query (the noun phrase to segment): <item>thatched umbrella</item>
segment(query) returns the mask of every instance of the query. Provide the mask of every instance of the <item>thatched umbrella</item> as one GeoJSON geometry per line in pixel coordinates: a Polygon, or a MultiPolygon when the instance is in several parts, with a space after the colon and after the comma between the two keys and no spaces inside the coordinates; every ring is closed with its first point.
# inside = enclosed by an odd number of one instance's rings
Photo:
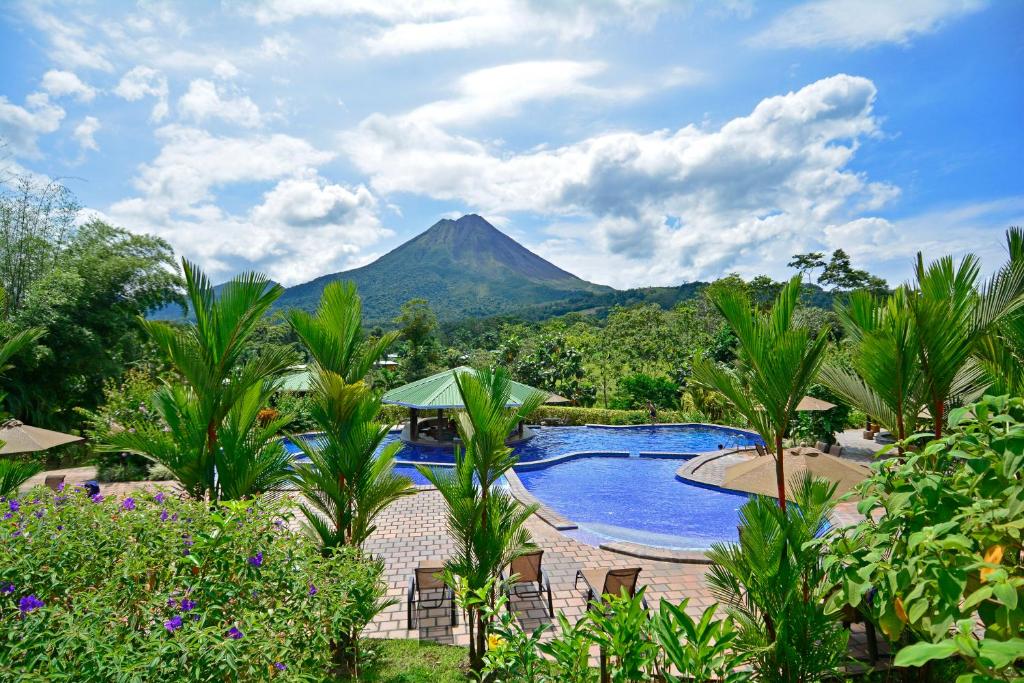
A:
{"type": "Polygon", "coordinates": [[[809,396],[804,396],[799,402],[795,410],[802,412],[808,411],[826,411],[836,407],[836,405],[824,400],[809,396]]]}
{"type": "Polygon", "coordinates": [[[11,419],[0,424],[0,441],[4,442],[0,450],[0,455],[44,451],[58,446],[83,440],[82,437],[25,425],[17,420],[11,419]]]}
{"type": "MultiPolygon", "coordinates": [[[[811,449],[793,449],[785,452],[785,462],[790,480],[787,484],[787,498],[793,500],[792,481],[801,479],[806,471],[815,477],[825,479],[837,485],[837,495],[842,495],[853,488],[868,476],[870,470],[865,466],[811,449]]],[[[756,494],[778,497],[774,457],[760,457],[732,466],[726,470],[723,487],[756,494]]]]}

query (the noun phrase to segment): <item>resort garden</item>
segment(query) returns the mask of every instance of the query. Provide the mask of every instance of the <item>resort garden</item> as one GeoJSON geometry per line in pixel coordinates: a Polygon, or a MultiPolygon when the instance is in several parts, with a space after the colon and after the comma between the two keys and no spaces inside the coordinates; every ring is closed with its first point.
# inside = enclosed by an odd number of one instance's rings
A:
{"type": "MultiPolygon", "coordinates": [[[[74,260],[91,248],[114,270],[113,252],[124,251],[122,290],[138,297],[116,313],[135,316],[117,344],[94,351],[110,372],[92,380],[90,400],[46,419],[44,412],[60,396],[33,396],[30,367],[57,370],[50,322],[23,312],[58,285],[44,266],[8,306],[1,358],[18,389],[8,408],[65,429],[85,419],[90,446],[120,479],[162,471],[167,481],[113,496],[75,481],[33,487],[25,484],[46,463],[28,456],[0,460],[0,681],[283,680],[733,681],[902,680],[1020,681],[1024,658],[1024,232],[1008,231],[1009,261],[986,281],[975,258],[918,260],[910,282],[890,291],[866,276],[834,295],[834,312],[808,306],[809,289],[800,274],[784,283],[720,281],[706,288],[698,301],[673,310],[619,309],[582,344],[564,343],[591,323],[562,320],[530,340],[498,337],[492,354],[457,354],[450,366],[475,364],[475,372],[457,373],[456,445],[450,463],[399,470],[390,426],[406,418],[400,407],[382,405],[382,394],[395,383],[381,360],[399,347],[422,377],[430,368],[433,321],[422,306],[411,307],[397,330],[364,332],[359,294],[352,285],[329,283],[315,312],[288,311],[271,334],[267,317],[282,289],[259,274],[245,274],[216,289],[193,264],[183,260],[180,284],[192,318],[179,324],[144,319],[145,310],[178,296],[177,281],[139,276],[166,261],[157,242],[124,246],[136,238],[95,223],[71,238],[86,243],[69,256],[59,244],[51,256],[82,295],[89,270],[74,260]],[[506,441],[520,423],[565,422],[709,422],[750,429],[772,465],[776,496],[753,496],[739,508],[736,541],[711,544],[697,595],[659,601],[642,576],[618,592],[592,585],[589,608],[571,618],[561,604],[586,599],[568,580],[545,586],[559,608],[539,622],[520,613],[509,567],[546,549],[545,565],[559,562],[553,528],[539,530],[541,509],[511,484],[519,455],[506,441]],[[388,511],[434,496],[441,501],[433,529],[448,538],[450,552],[423,576],[438,582],[445,618],[422,627],[451,641],[457,625],[467,648],[406,647],[366,636],[387,609],[404,610],[418,588],[387,583],[388,561],[373,545],[388,511]],[[840,524],[836,510],[849,502],[826,477],[792,476],[793,446],[870,420],[895,438],[853,492],[857,520],[840,524]],[[873,665],[850,657],[850,623],[872,627],[886,656],[873,665]],[[797,408],[807,394],[840,404],[839,413],[807,415],[797,408]],[[281,390],[303,360],[310,383],[301,398],[281,390]],[[522,401],[510,402],[513,378],[542,388],[522,401]],[[649,335],[645,325],[657,317],[681,336],[649,335]],[[567,409],[541,405],[559,391],[578,405],[567,409]],[[593,413],[583,409],[610,388],[614,398],[593,413]],[[627,342],[599,350],[604,331],[627,342]]],[[[390,529],[392,548],[412,543],[412,521],[390,529]]]]}

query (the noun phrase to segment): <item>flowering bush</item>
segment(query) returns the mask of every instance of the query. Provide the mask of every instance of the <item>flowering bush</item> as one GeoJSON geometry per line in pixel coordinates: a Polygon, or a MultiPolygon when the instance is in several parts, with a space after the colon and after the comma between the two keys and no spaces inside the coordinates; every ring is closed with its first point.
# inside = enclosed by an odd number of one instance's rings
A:
{"type": "Polygon", "coordinates": [[[382,564],[361,559],[351,550],[324,554],[308,538],[288,528],[288,516],[276,505],[243,500],[214,507],[162,493],[140,493],[127,499],[89,495],[77,489],[54,493],[40,487],[19,499],[2,500],[0,528],[0,679],[34,676],[40,680],[108,681],[123,680],[319,680],[352,659],[361,630],[383,606],[382,564]]]}

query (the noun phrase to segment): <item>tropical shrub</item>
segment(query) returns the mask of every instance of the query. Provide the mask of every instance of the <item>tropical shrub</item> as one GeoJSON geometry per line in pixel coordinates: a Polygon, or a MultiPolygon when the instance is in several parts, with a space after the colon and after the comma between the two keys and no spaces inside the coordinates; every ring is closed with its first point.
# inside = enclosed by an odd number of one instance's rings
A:
{"type": "MultiPolygon", "coordinates": [[[[590,424],[611,425],[638,425],[651,423],[649,413],[645,410],[620,410],[567,406],[541,405],[528,416],[528,421],[533,424],[549,421],[557,421],[560,425],[575,426],[590,424]]],[[[658,410],[657,421],[662,424],[671,423],[700,423],[706,421],[706,416],[698,411],[658,410]]]]}
{"type": "Polygon", "coordinates": [[[70,488],[58,494],[40,487],[21,497],[2,502],[9,515],[0,531],[0,679],[70,681],[188,680],[192,681],[321,679],[334,669],[351,669],[359,633],[383,606],[382,566],[344,550],[324,556],[315,544],[289,528],[290,517],[277,505],[260,501],[239,501],[214,506],[159,493],[140,493],[131,498],[94,497],[70,488]]]}
{"type": "Polygon", "coordinates": [[[616,392],[611,402],[612,409],[646,409],[648,401],[652,403],[659,408],[673,408],[679,406],[679,387],[675,382],[663,377],[657,377],[641,373],[636,373],[619,379],[616,392]]]}
{"type": "MultiPolygon", "coordinates": [[[[154,393],[159,387],[159,382],[148,372],[138,369],[130,369],[122,377],[120,381],[108,380],[103,384],[103,402],[94,412],[79,407],[78,411],[85,419],[85,434],[93,443],[104,443],[113,434],[126,428],[136,428],[141,425],[152,428],[161,428],[159,415],[151,410],[150,401],[154,393]]],[[[102,482],[114,482],[146,480],[153,462],[148,458],[138,454],[122,452],[99,452],[96,458],[98,480],[102,482]]]]}
{"type": "Polygon", "coordinates": [[[835,407],[822,411],[798,411],[790,430],[790,434],[793,438],[813,444],[819,440],[829,445],[835,444],[835,434],[846,429],[850,419],[851,408],[827,388],[821,385],[815,385],[809,388],[807,395],[834,403],[835,407]]]}
{"type": "Polygon", "coordinates": [[[832,587],[825,570],[826,528],[833,507],[834,485],[807,477],[793,484],[795,504],[782,509],[771,497],[755,496],[740,509],[740,538],[737,544],[714,544],[707,555],[713,561],[707,580],[713,595],[723,603],[736,624],[735,649],[744,654],[761,681],[790,682],[816,680],[836,674],[845,655],[848,636],[836,616],[825,613],[825,601],[832,587]]]}
{"type": "Polygon", "coordinates": [[[828,602],[833,610],[848,605],[865,612],[899,648],[894,663],[899,666],[922,666],[939,659],[960,658],[975,672],[959,680],[1010,680],[1021,671],[1014,668],[1024,656],[1024,563],[1021,558],[1024,528],[1024,398],[988,397],[972,406],[951,411],[949,418],[950,435],[907,453],[905,459],[887,459],[875,464],[872,477],[862,486],[859,509],[866,519],[833,542],[833,554],[828,561],[834,581],[841,587],[828,602]]]}

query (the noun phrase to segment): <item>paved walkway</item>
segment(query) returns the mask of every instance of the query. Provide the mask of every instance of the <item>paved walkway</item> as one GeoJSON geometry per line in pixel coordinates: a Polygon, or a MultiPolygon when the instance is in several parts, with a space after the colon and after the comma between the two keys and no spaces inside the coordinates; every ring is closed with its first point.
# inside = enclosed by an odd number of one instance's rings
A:
{"type": "MultiPolygon", "coordinates": [[[[464,645],[468,643],[468,633],[462,621],[452,629],[449,614],[445,609],[419,610],[416,628],[407,629],[406,594],[409,579],[420,560],[443,560],[453,549],[445,527],[445,509],[443,499],[437,491],[428,490],[400,500],[385,511],[378,520],[378,529],[365,546],[367,551],[384,559],[388,596],[397,602],[384,611],[371,625],[366,634],[372,637],[421,639],[464,645]]],[[[575,622],[585,611],[585,592],[573,586],[576,570],[583,568],[641,567],[640,583],[647,586],[647,596],[652,605],[663,598],[677,603],[689,597],[688,612],[696,618],[707,607],[716,602],[705,581],[708,565],[673,563],[639,559],[582,544],[562,534],[535,516],[527,523],[536,543],[544,549],[543,566],[550,579],[555,612],[562,611],[575,622]]],[[[547,614],[544,602],[538,598],[513,598],[513,605],[522,628],[531,629],[542,623],[554,625],[549,635],[558,631],[547,614]]],[[[866,656],[866,644],[862,626],[854,625],[851,641],[851,654],[863,660],[866,656]]]]}

